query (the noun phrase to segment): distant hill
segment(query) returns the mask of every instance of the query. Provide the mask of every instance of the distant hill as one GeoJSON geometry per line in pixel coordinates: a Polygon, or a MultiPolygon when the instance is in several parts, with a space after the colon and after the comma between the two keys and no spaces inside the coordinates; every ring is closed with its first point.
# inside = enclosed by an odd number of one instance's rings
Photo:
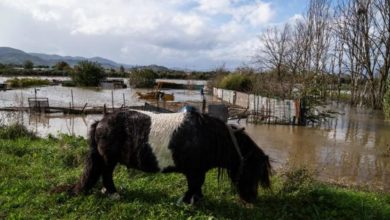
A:
{"type": "Polygon", "coordinates": [[[126,68],[133,67],[130,65],[117,63],[108,59],[100,57],[96,57],[88,58],[77,56],[68,56],[52,55],[40,53],[27,53],[21,50],[16,49],[8,47],[0,47],[0,63],[5,64],[14,64],[21,65],[27,60],[31,61],[36,65],[44,65],[51,66],[55,64],[60,61],[64,61],[68,63],[68,64],[72,66],[76,65],[79,61],[84,60],[88,60],[100,63],[104,68],[119,68],[122,64],[126,68]]]}
{"type": "Polygon", "coordinates": [[[104,68],[119,68],[122,64],[125,68],[146,69],[150,69],[156,72],[174,72],[189,71],[188,69],[184,70],[184,69],[175,68],[171,69],[164,66],[156,65],[155,64],[142,66],[136,65],[131,65],[118,63],[114,61],[101,57],[97,57],[87,58],[79,56],[62,56],[53,54],[35,53],[28,53],[21,50],[8,47],[0,47],[0,64],[11,64],[22,65],[27,59],[33,62],[35,66],[39,65],[48,66],[52,66],[60,61],[64,61],[73,66],[79,62],[83,60],[87,60],[100,63],[104,68]]]}
{"type": "Polygon", "coordinates": [[[135,66],[132,68],[137,69],[150,69],[156,72],[165,72],[170,71],[170,69],[166,67],[157,65],[148,65],[146,66],[135,66]]]}
{"type": "Polygon", "coordinates": [[[41,58],[24,52],[24,51],[11,48],[7,47],[0,47],[0,63],[7,64],[22,64],[27,60],[31,60],[34,64],[39,65],[48,65],[48,62],[41,58]]]}

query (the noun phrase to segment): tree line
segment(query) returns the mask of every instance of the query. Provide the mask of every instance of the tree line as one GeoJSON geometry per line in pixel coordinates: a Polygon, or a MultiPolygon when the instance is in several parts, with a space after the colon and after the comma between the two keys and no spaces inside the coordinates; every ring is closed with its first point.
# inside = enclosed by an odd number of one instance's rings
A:
{"type": "Polygon", "coordinates": [[[176,70],[163,67],[158,68],[154,65],[148,66],[137,66],[129,68],[125,68],[122,64],[119,68],[105,68],[96,62],[86,61],[81,61],[76,65],[72,67],[67,62],[63,61],[58,61],[55,65],[51,66],[39,65],[34,65],[34,63],[27,59],[22,65],[8,64],[0,64],[0,75],[7,76],[23,76],[27,75],[34,76],[71,76],[75,71],[80,64],[85,64],[85,62],[91,63],[95,63],[95,65],[102,69],[103,73],[106,77],[120,77],[125,78],[129,77],[132,73],[145,72],[151,71],[155,74],[155,78],[176,79],[185,79],[208,80],[212,75],[215,71],[194,71],[176,70]]]}
{"type": "Polygon", "coordinates": [[[261,69],[274,72],[278,79],[291,87],[298,86],[316,88],[323,97],[331,91],[335,91],[340,98],[342,87],[342,82],[348,80],[349,84],[348,89],[350,93],[350,101],[352,105],[364,104],[376,109],[382,109],[384,105],[384,99],[387,89],[390,67],[390,0],[341,0],[337,1],[327,0],[310,0],[306,12],[299,18],[280,26],[269,27],[259,38],[262,44],[261,48],[255,56],[255,62],[261,69]]]}

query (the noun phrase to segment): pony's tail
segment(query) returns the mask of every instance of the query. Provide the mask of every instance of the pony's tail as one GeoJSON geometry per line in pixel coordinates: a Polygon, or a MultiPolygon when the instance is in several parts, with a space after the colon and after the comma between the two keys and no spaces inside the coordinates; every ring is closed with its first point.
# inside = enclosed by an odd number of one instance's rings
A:
{"type": "Polygon", "coordinates": [[[264,155],[264,161],[262,165],[263,166],[261,170],[260,179],[260,185],[265,188],[270,188],[271,184],[272,167],[271,166],[269,157],[266,155],[264,155]]]}
{"type": "Polygon", "coordinates": [[[104,162],[103,157],[99,153],[97,147],[97,143],[95,137],[96,128],[99,122],[98,120],[91,125],[89,136],[89,144],[90,148],[87,157],[85,161],[85,165],[83,173],[80,178],[79,182],[74,186],[73,193],[78,194],[83,193],[87,193],[96,183],[99,179],[102,173],[104,162]]]}

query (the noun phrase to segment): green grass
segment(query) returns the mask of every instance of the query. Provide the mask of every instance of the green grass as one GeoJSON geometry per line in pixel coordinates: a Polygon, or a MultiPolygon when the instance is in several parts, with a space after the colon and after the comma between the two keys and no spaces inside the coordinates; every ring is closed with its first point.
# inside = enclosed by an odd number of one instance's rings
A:
{"type": "Polygon", "coordinates": [[[186,180],[181,174],[147,174],[133,170],[128,170],[120,165],[115,172],[115,182],[121,196],[120,200],[114,200],[100,193],[101,182],[90,195],[70,196],[65,193],[54,192],[57,186],[75,183],[81,173],[83,158],[88,148],[85,139],[77,137],[63,136],[58,138],[49,137],[44,139],[27,137],[5,138],[0,139],[0,219],[6,218],[13,219],[215,219],[390,219],[390,194],[366,192],[319,183],[312,179],[310,173],[303,169],[287,172],[283,175],[274,175],[272,191],[260,190],[259,198],[252,209],[245,207],[239,203],[235,194],[228,181],[224,180],[218,183],[215,170],[208,173],[203,190],[206,198],[197,206],[177,206],[176,202],[186,189],[186,180]]]}

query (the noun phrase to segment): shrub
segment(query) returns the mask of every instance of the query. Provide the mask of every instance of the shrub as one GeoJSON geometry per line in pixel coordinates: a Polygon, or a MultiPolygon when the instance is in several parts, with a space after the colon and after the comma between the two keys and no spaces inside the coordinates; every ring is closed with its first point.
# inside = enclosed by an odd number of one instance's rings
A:
{"type": "Polygon", "coordinates": [[[61,71],[70,70],[71,68],[67,62],[63,61],[60,61],[56,63],[54,67],[55,69],[61,71]]]}
{"type": "Polygon", "coordinates": [[[104,70],[100,64],[96,62],[93,62],[85,60],[81,61],[75,66],[74,71],[71,75],[72,79],[77,85],[84,86],[98,86],[101,80],[103,80],[106,78],[104,70]]]}
{"type": "Polygon", "coordinates": [[[76,86],[75,82],[70,80],[67,80],[62,82],[62,86],[67,87],[75,87],[76,86]]]}
{"type": "Polygon", "coordinates": [[[153,87],[155,83],[155,79],[157,78],[157,74],[152,70],[148,69],[139,69],[131,72],[129,79],[129,84],[134,88],[149,88],[153,87]]]}
{"type": "Polygon", "coordinates": [[[33,132],[27,129],[24,125],[17,123],[9,125],[4,125],[0,126],[0,138],[3,139],[14,139],[22,137],[32,138],[36,138],[36,134],[33,132]]]}
{"type": "Polygon", "coordinates": [[[14,78],[6,81],[11,87],[18,88],[28,87],[35,86],[49,85],[50,83],[50,81],[46,79],[32,78],[14,78]]]}
{"type": "Polygon", "coordinates": [[[235,74],[230,74],[225,76],[219,84],[218,87],[220,88],[232,90],[241,91],[246,92],[250,90],[252,86],[252,83],[250,78],[249,75],[243,74],[233,73],[235,74]]]}
{"type": "Polygon", "coordinates": [[[294,85],[294,81],[292,76],[287,75],[287,74],[280,77],[278,76],[276,71],[270,70],[265,72],[261,72],[257,74],[252,74],[252,88],[251,93],[258,95],[269,97],[285,99],[292,99],[292,90],[294,85]]]}
{"type": "Polygon", "coordinates": [[[26,60],[23,64],[24,68],[27,69],[33,69],[34,65],[32,61],[28,60],[26,60]]]}

